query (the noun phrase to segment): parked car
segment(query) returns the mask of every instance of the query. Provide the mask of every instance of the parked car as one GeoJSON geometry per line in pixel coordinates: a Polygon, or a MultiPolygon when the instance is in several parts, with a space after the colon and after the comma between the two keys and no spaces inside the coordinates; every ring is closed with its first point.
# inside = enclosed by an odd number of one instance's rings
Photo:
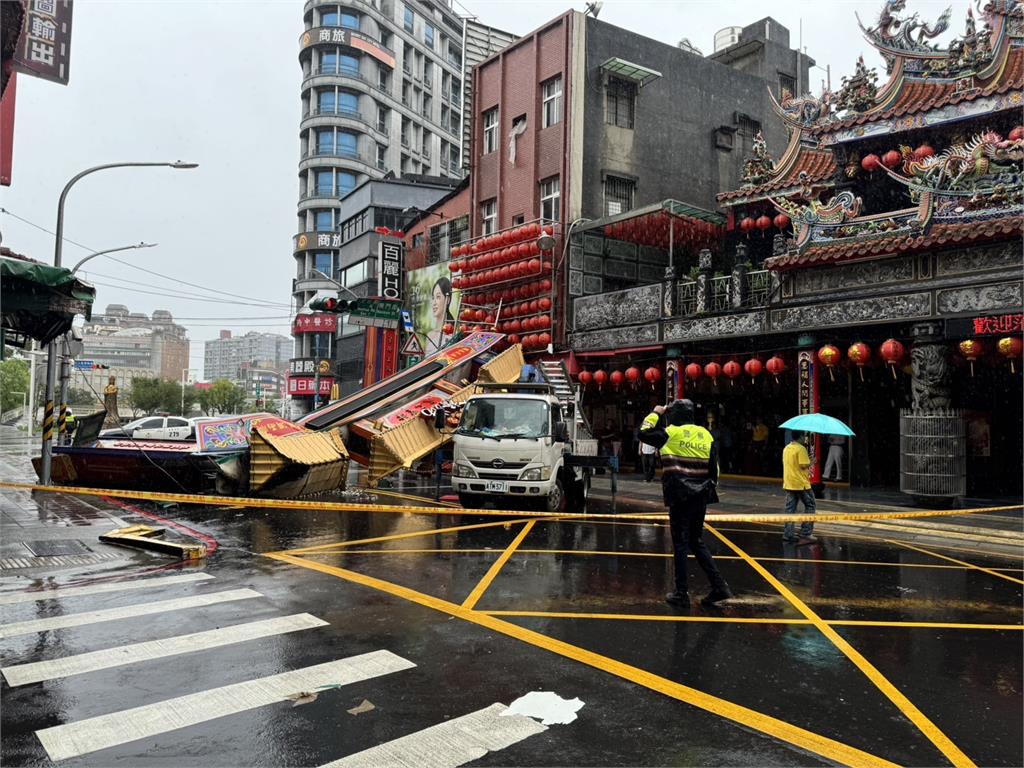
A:
{"type": "Polygon", "coordinates": [[[100,433],[101,438],[129,437],[135,439],[166,440],[187,440],[191,438],[193,433],[193,427],[186,418],[168,416],[154,416],[141,418],[119,427],[105,430],[100,433]]]}

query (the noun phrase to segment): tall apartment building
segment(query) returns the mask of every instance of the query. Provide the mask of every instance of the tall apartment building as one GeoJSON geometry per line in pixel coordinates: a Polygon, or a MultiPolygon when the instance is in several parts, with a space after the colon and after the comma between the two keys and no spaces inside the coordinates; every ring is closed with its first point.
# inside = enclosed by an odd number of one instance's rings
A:
{"type": "Polygon", "coordinates": [[[242,336],[233,336],[230,330],[222,330],[218,339],[205,342],[204,351],[204,379],[208,381],[219,379],[227,379],[233,381],[242,381],[245,377],[244,370],[257,363],[263,366],[282,371],[287,367],[292,345],[291,339],[282,335],[251,331],[242,336]]]}
{"type": "Polygon", "coordinates": [[[149,375],[176,381],[180,379],[189,362],[189,342],[186,328],[174,322],[171,313],[166,310],[155,310],[150,318],[144,313],[133,313],[123,304],[108,305],[104,314],[94,316],[83,328],[83,352],[80,358],[115,369],[140,369],[149,371],[149,375]]]}

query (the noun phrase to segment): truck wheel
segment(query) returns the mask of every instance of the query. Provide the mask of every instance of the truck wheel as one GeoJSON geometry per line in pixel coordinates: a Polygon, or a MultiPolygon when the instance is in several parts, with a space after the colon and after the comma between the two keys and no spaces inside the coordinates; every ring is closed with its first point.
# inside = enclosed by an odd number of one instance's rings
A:
{"type": "Polygon", "coordinates": [[[467,509],[474,508],[481,508],[483,505],[482,498],[478,495],[463,493],[458,494],[459,501],[462,506],[467,509]]]}
{"type": "Polygon", "coordinates": [[[545,511],[552,512],[560,512],[564,511],[567,501],[564,486],[561,478],[558,478],[550,493],[543,502],[543,507],[545,511]]]}

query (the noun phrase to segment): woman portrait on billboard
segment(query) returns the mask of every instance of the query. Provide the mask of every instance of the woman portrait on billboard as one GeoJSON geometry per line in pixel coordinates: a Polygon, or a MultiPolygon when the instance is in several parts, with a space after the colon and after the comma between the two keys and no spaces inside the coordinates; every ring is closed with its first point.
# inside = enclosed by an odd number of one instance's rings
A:
{"type": "Polygon", "coordinates": [[[452,285],[449,277],[441,276],[435,282],[431,291],[430,307],[431,329],[427,334],[428,348],[425,352],[429,354],[438,350],[445,346],[452,337],[444,332],[444,327],[446,323],[454,324],[454,318],[451,312],[452,294],[452,285]]]}

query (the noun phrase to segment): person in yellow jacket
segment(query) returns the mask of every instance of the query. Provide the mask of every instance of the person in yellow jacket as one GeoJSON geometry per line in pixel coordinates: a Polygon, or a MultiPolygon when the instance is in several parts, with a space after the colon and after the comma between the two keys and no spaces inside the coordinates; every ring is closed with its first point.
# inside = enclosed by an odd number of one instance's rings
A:
{"type": "Polygon", "coordinates": [[[702,537],[708,499],[717,501],[718,462],[715,442],[709,431],[694,423],[694,403],[689,400],[677,400],[667,408],[659,405],[643,420],[639,436],[640,442],[659,448],[663,469],[662,481],[664,502],[669,508],[671,534],[674,554],[675,589],[664,598],[671,605],[686,608],[690,605],[687,576],[687,550],[691,551],[710,582],[712,591],[701,600],[702,605],[710,605],[732,597],[733,593],[719,571],[702,537]]]}
{"type": "MultiPolygon", "coordinates": [[[[785,513],[793,516],[796,512],[798,502],[802,503],[806,514],[816,514],[815,498],[810,484],[811,460],[808,452],[802,441],[804,436],[802,432],[794,432],[782,455],[783,487],[786,496],[785,513]]],[[[816,543],[817,539],[813,535],[813,523],[805,520],[801,525],[798,538],[795,532],[795,524],[789,521],[784,524],[783,540],[787,542],[794,542],[799,546],[816,543]]]]}

